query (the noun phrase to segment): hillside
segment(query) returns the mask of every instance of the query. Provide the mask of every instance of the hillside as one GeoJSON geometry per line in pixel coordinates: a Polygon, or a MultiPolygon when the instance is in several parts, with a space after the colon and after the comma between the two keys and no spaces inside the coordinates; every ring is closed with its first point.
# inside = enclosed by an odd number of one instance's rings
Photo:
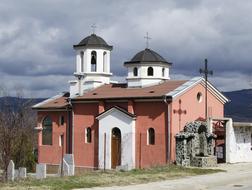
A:
{"type": "Polygon", "coordinates": [[[224,92],[224,93],[231,101],[231,102],[226,104],[225,107],[225,116],[228,117],[232,117],[234,121],[252,122],[252,89],[246,89],[244,90],[234,91],[228,92],[224,92]]]}

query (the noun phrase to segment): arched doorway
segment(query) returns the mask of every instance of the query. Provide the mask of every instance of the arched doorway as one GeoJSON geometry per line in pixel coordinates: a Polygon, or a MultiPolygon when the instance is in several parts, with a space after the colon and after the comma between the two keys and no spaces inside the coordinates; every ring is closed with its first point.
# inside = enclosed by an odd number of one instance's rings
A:
{"type": "Polygon", "coordinates": [[[111,168],[115,169],[117,167],[115,166],[120,166],[121,164],[121,132],[119,128],[114,128],[112,129],[111,146],[111,168]]]}

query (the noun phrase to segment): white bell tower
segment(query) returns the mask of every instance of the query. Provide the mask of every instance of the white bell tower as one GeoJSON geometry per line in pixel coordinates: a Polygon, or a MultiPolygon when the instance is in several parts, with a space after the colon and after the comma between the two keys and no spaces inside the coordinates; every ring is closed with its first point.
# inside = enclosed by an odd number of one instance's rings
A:
{"type": "Polygon", "coordinates": [[[78,44],[73,46],[76,52],[76,71],[73,73],[77,80],[69,81],[70,85],[70,93],[71,97],[81,95],[86,91],[95,88],[104,84],[109,84],[112,73],[110,73],[110,54],[113,47],[109,45],[100,37],[93,33],[89,36],[85,38],[78,44]]]}
{"type": "Polygon", "coordinates": [[[133,88],[136,87],[144,87],[158,84],[170,79],[169,73],[170,67],[173,64],[164,59],[164,58],[154,51],[148,48],[147,48],[142,51],[138,52],[131,60],[124,63],[124,66],[129,69],[128,70],[127,82],[128,86],[133,88]]]}

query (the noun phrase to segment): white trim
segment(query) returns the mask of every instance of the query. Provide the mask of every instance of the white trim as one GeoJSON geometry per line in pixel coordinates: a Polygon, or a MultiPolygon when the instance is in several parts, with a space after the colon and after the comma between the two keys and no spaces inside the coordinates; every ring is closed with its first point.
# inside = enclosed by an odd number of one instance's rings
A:
{"type": "Polygon", "coordinates": [[[181,95],[185,93],[188,90],[202,81],[200,80],[203,80],[203,78],[199,77],[195,77],[188,81],[183,84],[172,91],[166,94],[166,96],[171,96],[172,98],[176,98],[176,97],[181,95]]]}
{"type": "Polygon", "coordinates": [[[113,112],[117,112],[116,111],[121,113],[125,115],[127,117],[133,120],[137,119],[134,117],[132,117],[120,110],[115,107],[112,107],[112,108],[104,112],[98,116],[97,115],[96,119],[100,120],[105,117],[109,115],[113,112]]]}
{"type": "MultiPolygon", "coordinates": [[[[140,66],[139,63],[127,63],[123,65],[127,68],[130,67],[134,67],[149,66],[153,66],[153,62],[147,62],[143,63],[143,61],[140,66]]],[[[160,62],[155,62],[155,66],[163,66],[167,68],[171,67],[171,64],[164,63],[160,62]]]]}
{"type": "Polygon", "coordinates": [[[250,122],[233,122],[233,127],[252,127],[252,123],[250,122]]]}
{"type": "Polygon", "coordinates": [[[58,98],[62,97],[62,94],[57,94],[59,95],[56,95],[43,101],[32,106],[32,108],[36,108],[49,102],[58,98]]]}
{"type": "MultiPolygon", "coordinates": [[[[186,82],[174,90],[166,94],[166,96],[170,96],[174,99],[188,91],[190,89],[198,84],[200,84],[204,86],[205,82],[205,79],[201,77],[195,77],[190,80],[186,82]]],[[[208,91],[210,92],[219,100],[223,103],[223,104],[228,102],[229,101],[219,90],[214,87],[211,83],[207,82],[208,88],[209,86],[208,91]]]]}
{"type": "MultiPolygon", "coordinates": [[[[211,88],[208,88],[209,92],[210,92],[218,98],[222,103],[226,103],[230,101],[227,97],[226,97],[217,89],[210,83],[208,81],[207,85],[211,88]]],[[[205,80],[203,81],[201,81],[201,86],[202,84],[205,88],[205,80]]]]}

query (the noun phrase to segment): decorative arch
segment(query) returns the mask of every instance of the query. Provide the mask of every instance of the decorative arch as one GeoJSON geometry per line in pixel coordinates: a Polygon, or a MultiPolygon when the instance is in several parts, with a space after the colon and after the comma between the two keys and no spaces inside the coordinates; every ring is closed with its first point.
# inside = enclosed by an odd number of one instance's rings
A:
{"type": "Polygon", "coordinates": [[[116,127],[112,129],[111,142],[111,168],[115,169],[116,167],[121,165],[121,142],[122,138],[121,136],[121,132],[119,128],[116,127]]]}
{"type": "Polygon", "coordinates": [[[97,52],[96,51],[92,51],[91,54],[91,72],[96,72],[97,66],[97,52]]]}
{"type": "Polygon", "coordinates": [[[147,74],[149,76],[153,76],[154,74],[153,67],[148,67],[147,74]]]}
{"type": "Polygon", "coordinates": [[[104,51],[103,54],[103,72],[106,72],[107,68],[106,70],[107,66],[107,52],[104,51]]]}
{"type": "Polygon", "coordinates": [[[133,69],[133,74],[134,76],[138,76],[138,69],[139,68],[135,67],[133,69]]]}
{"type": "Polygon", "coordinates": [[[165,68],[162,68],[162,77],[165,77],[165,68]]]}
{"type": "Polygon", "coordinates": [[[80,53],[81,67],[81,72],[84,72],[84,52],[82,50],[80,53]]]}
{"type": "Polygon", "coordinates": [[[42,145],[52,145],[52,121],[50,117],[48,116],[46,116],[43,121],[42,124],[43,129],[42,130],[42,145]]]}
{"type": "Polygon", "coordinates": [[[147,132],[147,136],[148,140],[147,138],[148,144],[149,145],[154,145],[155,143],[155,130],[153,128],[149,128],[147,132]]]}

